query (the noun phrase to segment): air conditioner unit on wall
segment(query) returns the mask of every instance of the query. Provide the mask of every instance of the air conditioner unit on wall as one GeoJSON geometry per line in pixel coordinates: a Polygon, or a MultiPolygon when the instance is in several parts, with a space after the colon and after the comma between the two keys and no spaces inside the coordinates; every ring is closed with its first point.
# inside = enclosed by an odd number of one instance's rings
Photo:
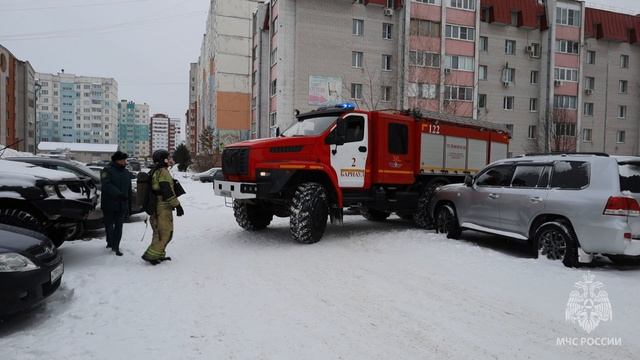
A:
{"type": "Polygon", "coordinates": [[[511,86],[511,82],[507,81],[503,81],[502,83],[505,88],[507,88],[511,86]]]}
{"type": "Polygon", "coordinates": [[[451,74],[451,70],[452,72],[451,68],[445,68],[444,71],[445,75],[447,75],[451,74]]]}
{"type": "Polygon", "coordinates": [[[525,52],[528,54],[533,54],[534,50],[533,46],[528,46],[525,48],[525,52]]]}
{"type": "Polygon", "coordinates": [[[387,16],[393,16],[394,14],[394,10],[391,8],[385,8],[384,11],[384,15],[387,16]]]}
{"type": "Polygon", "coordinates": [[[555,80],[554,82],[554,86],[557,87],[561,86],[562,85],[562,81],[558,80],[555,80]]]}
{"type": "Polygon", "coordinates": [[[584,90],[584,93],[587,95],[592,95],[593,93],[593,89],[588,88],[584,90]]]}

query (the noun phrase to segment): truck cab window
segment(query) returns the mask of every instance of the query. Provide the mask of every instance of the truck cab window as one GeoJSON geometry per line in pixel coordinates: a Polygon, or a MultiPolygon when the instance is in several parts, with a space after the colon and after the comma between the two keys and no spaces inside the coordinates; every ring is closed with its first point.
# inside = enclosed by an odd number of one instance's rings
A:
{"type": "Polygon", "coordinates": [[[389,153],[399,155],[403,155],[408,154],[408,129],[407,125],[403,124],[395,123],[390,123],[388,127],[388,149],[389,153]]]}
{"type": "Polygon", "coordinates": [[[364,118],[359,116],[351,116],[345,119],[346,123],[346,136],[345,143],[354,142],[358,142],[364,140],[364,129],[365,127],[364,118]]]}

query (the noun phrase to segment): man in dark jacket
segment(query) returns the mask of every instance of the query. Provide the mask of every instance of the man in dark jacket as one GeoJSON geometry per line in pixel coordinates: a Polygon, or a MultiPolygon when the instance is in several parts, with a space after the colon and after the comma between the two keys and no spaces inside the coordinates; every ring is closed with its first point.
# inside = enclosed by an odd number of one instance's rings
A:
{"type": "Polygon", "coordinates": [[[101,171],[101,207],[103,212],[107,243],[107,248],[111,248],[117,256],[122,256],[119,247],[122,235],[122,231],[123,223],[130,210],[130,203],[132,196],[131,181],[131,174],[126,168],[128,154],[118,151],[112,155],[112,162],[101,171]]]}

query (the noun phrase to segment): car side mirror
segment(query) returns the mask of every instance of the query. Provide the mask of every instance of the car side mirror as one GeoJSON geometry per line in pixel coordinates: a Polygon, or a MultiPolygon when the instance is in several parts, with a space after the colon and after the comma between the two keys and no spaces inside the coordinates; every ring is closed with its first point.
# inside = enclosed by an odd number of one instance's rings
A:
{"type": "Polygon", "coordinates": [[[464,185],[468,187],[471,187],[473,184],[473,177],[469,175],[466,175],[464,181],[464,185]]]}

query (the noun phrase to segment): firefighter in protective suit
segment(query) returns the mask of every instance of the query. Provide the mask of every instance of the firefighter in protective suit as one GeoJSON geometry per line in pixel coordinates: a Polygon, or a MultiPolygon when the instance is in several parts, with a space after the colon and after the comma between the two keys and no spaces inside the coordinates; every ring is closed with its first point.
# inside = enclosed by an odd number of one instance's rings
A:
{"type": "Polygon", "coordinates": [[[172,176],[168,168],[172,164],[172,160],[168,151],[164,150],[158,150],[153,153],[154,168],[151,175],[151,186],[153,194],[156,198],[156,204],[154,213],[150,217],[150,221],[153,232],[152,242],[142,257],[142,259],[149,262],[154,265],[166,260],[171,260],[166,254],[165,250],[173,235],[173,216],[172,211],[176,208],[176,215],[179,217],[185,214],[177,197],[172,176]]]}

